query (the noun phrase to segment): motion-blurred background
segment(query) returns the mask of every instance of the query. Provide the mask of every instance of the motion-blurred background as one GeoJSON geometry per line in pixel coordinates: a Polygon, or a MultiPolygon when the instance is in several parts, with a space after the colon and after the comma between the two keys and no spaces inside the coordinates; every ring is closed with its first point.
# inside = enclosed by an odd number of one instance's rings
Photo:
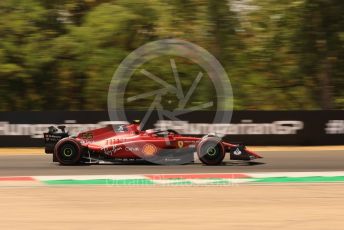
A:
{"type": "MultiPolygon", "coordinates": [[[[54,1],[40,0],[0,0],[0,111],[35,110],[106,110],[108,87],[113,74],[120,62],[133,50],[150,41],[166,38],[180,38],[197,44],[210,51],[221,62],[230,77],[234,93],[234,108],[238,110],[344,109],[344,15],[344,1],[336,0],[241,0],[173,0],[58,0],[54,1]]],[[[167,64],[155,69],[157,75],[167,73],[171,67],[167,64]]],[[[132,91],[150,84],[148,79],[132,87],[132,91]]],[[[181,71],[184,81],[193,81],[188,78],[188,70],[181,71]]],[[[198,94],[198,100],[203,101],[202,94],[198,94]]]]}

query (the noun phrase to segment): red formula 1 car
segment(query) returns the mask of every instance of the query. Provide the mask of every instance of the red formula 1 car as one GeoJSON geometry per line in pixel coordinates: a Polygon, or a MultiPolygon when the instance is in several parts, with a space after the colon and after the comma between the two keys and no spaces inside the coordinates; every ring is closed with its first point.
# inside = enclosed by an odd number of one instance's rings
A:
{"type": "Polygon", "coordinates": [[[193,162],[194,156],[194,152],[196,152],[201,162],[207,165],[217,165],[222,163],[226,153],[230,153],[230,160],[242,160],[246,161],[262,157],[257,154],[249,150],[243,145],[238,145],[225,142],[213,135],[207,135],[201,138],[180,135],[176,131],[168,129],[162,130],[149,129],[144,131],[140,130],[138,122],[134,122],[130,124],[113,126],[112,125],[102,128],[79,133],[77,136],[71,136],[66,132],[64,126],[58,126],[59,130],[54,127],[50,127],[49,132],[44,133],[45,145],[45,153],[53,153],[53,161],[65,165],[72,165],[82,163],[94,163],[143,160],[154,163],[163,164],[185,164],[193,162]]]}

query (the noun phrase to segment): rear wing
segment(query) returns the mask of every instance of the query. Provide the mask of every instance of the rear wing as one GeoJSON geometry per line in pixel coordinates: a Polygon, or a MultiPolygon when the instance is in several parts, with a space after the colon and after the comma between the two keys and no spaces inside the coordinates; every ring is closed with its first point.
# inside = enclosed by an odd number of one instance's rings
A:
{"type": "Polygon", "coordinates": [[[65,131],[65,126],[58,126],[58,128],[51,126],[50,128],[49,126],[49,131],[46,133],[44,133],[45,149],[45,153],[53,153],[54,151],[55,146],[58,141],[64,138],[69,136],[68,132],[65,131]]]}

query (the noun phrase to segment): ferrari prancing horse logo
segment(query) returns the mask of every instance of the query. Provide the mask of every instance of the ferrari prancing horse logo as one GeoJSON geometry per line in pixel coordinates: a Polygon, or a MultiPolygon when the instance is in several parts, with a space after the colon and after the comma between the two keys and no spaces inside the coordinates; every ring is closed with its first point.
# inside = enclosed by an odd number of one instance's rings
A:
{"type": "Polygon", "coordinates": [[[182,148],[184,143],[182,142],[184,141],[178,141],[178,147],[181,148],[182,148]]]}

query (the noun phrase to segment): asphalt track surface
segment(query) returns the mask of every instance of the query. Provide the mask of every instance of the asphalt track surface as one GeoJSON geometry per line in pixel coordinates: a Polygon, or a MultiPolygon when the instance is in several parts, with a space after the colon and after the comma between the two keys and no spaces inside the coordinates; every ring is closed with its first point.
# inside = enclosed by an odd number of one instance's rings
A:
{"type": "Polygon", "coordinates": [[[311,172],[324,171],[344,171],[344,151],[340,150],[321,150],[319,151],[268,151],[259,153],[265,158],[249,162],[227,162],[223,165],[217,166],[205,166],[198,162],[186,165],[152,165],[134,164],[96,165],[62,166],[57,163],[52,163],[52,155],[0,155],[0,176],[27,176],[50,175],[109,175],[132,174],[169,174],[192,173],[228,173],[251,172],[300,172],[307,171],[311,172]]]}

